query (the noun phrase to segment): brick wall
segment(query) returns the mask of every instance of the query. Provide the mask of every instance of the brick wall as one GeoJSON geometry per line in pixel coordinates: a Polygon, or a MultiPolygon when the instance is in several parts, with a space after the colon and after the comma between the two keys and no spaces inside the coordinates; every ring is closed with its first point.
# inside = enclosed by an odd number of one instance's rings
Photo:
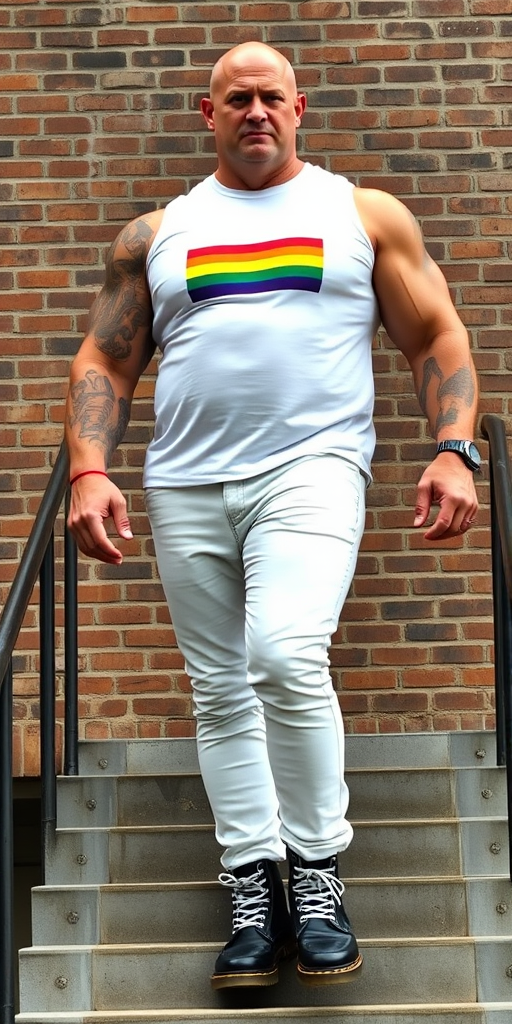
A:
{"type": "MultiPolygon", "coordinates": [[[[430,252],[440,262],[471,337],[482,389],[481,410],[510,415],[512,119],[512,0],[352,0],[348,2],[204,3],[5,0],[0,3],[0,205],[1,455],[0,484],[0,597],[4,600],[62,435],[63,404],[69,363],[81,339],[88,307],[101,282],[104,251],[123,223],[184,191],[214,168],[211,137],[204,131],[197,110],[214,60],[232,44],[254,37],[275,45],[292,61],[309,102],[300,141],[302,155],[363,185],[381,187],[399,196],[420,219],[430,252]]],[[[352,590],[332,649],[332,665],[349,731],[367,732],[492,727],[493,655],[486,469],[478,485],[483,508],[477,529],[458,541],[429,547],[411,527],[415,484],[432,450],[403,359],[382,336],[375,346],[377,449],[365,537],[352,590]]],[[[156,574],[140,488],[144,449],[150,434],[154,366],[140,384],[126,441],[116,456],[113,477],[128,494],[135,536],[121,570],[80,560],[81,728],[85,737],[187,735],[193,730],[189,689],[156,574]]],[[[37,773],[37,609],[31,603],[15,657],[16,773],[37,773]]],[[[61,687],[63,666],[59,632],[58,668],[61,687]]]]}

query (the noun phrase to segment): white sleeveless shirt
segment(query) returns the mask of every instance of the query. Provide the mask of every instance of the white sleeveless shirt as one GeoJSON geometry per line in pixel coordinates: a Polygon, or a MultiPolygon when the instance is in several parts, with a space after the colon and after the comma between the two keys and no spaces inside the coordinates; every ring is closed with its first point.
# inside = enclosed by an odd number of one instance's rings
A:
{"type": "Polygon", "coordinates": [[[213,175],[168,205],[147,258],[147,274],[154,312],[153,337],[162,354],[155,391],[155,430],[146,455],[144,485],[148,487],[192,486],[252,477],[304,455],[335,452],[355,463],[369,477],[375,439],[373,420],[374,393],[371,354],[372,340],[379,323],[378,306],[372,286],[374,253],[355,206],[352,185],[344,178],[306,163],[298,175],[285,184],[259,191],[228,190],[213,175]]]}

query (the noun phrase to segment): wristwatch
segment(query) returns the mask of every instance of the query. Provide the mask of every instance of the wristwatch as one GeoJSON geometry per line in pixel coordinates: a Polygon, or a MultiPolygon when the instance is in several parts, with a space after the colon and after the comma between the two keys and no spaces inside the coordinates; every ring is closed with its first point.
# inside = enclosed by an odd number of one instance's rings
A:
{"type": "Polygon", "coordinates": [[[446,451],[454,451],[461,457],[466,465],[471,471],[475,472],[480,469],[481,461],[481,456],[474,442],[470,440],[457,440],[449,439],[440,442],[437,446],[436,454],[446,451]]]}

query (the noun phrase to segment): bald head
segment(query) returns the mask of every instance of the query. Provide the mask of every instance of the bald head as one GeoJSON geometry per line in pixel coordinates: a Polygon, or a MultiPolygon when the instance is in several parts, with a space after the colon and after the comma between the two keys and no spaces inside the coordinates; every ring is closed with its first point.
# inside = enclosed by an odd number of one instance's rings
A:
{"type": "Polygon", "coordinates": [[[258,41],[250,41],[235,46],[220,58],[216,63],[212,71],[210,82],[210,96],[222,91],[233,74],[248,72],[266,67],[276,73],[286,86],[296,94],[297,90],[295,76],[292,66],[286,58],[272,47],[258,41]]]}
{"type": "Polygon", "coordinates": [[[284,182],[295,175],[303,167],[296,154],[296,134],[306,103],[304,95],[298,94],[294,72],[289,62],[278,51],[260,42],[247,42],[232,48],[217,61],[212,72],[209,97],[201,99],[201,110],[209,130],[214,131],[218,161],[217,177],[224,185],[234,188],[264,188],[284,182]]]}

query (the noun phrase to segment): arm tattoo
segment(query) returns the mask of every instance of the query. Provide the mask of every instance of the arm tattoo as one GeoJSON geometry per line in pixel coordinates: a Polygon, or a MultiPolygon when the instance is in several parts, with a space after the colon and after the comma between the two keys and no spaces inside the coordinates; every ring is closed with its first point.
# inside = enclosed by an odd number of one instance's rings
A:
{"type": "Polygon", "coordinates": [[[106,285],[93,305],[91,313],[93,330],[99,350],[114,359],[125,360],[132,354],[132,343],[140,328],[150,331],[152,316],[152,311],[145,279],[145,260],[153,234],[152,230],[143,220],[137,220],[126,227],[109,251],[106,261],[106,285]],[[120,240],[131,257],[123,259],[115,255],[120,240]]]}
{"type": "Polygon", "coordinates": [[[435,357],[431,357],[424,363],[423,374],[423,380],[418,397],[423,413],[428,416],[427,409],[427,400],[429,388],[433,380],[437,380],[436,395],[439,410],[435,424],[435,431],[436,435],[443,426],[450,425],[457,421],[461,401],[469,408],[473,403],[475,395],[475,386],[469,366],[462,367],[445,380],[441,369],[435,357]]]}
{"type": "Polygon", "coordinates": [[[107,466],[113,453],[124,435],[130,415],[130,404],[124,397],[119,400],[116,420],[116,398],[111,384],[108,378],[91,369],[86,373],[84,378],[73,385],[70,391],[72,413],[69,420],[71,427],[78,426],[79,437],[87,439],[105,452],[107,466]]]}

